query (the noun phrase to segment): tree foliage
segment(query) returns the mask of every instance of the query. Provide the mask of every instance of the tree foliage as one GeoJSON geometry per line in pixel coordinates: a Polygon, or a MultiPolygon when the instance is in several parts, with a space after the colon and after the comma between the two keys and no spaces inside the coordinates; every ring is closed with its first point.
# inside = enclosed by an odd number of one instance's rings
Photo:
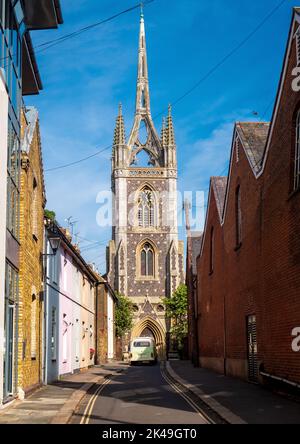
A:
{"type": "Polygon", "coordinates": [[[178,349],[182,349],[184,341],[188,334],[188,293],[186,284],[180,285],[171,298],[164,298],[164,302],[166,309],[166,317],[172,320],[171,334],[173,338],[177,343],[178,349]]]}
{"type": "Polygon", "coordinates": [[[52,221],[53,222],[55,221],[56,217],[56,213],[53,211],[52,211],[45,209],[44,214],[46,219],[48,219],[52,221]]]}
{"type": "Polygon", "coordinates": [[[118,301],[117,303],[115,315],[116,333],[118,337],[122,337],[132,329],[133,323],[133,306],[130,300],[126,297],[117,293],[118,301]]]}

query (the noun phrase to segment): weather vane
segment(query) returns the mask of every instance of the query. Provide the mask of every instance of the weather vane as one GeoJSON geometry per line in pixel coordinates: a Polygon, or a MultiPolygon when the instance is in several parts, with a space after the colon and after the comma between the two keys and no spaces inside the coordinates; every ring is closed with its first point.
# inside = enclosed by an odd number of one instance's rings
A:
{"type": "Polygon", "coordinates": [[[144,8],[144,3],[142,0],[140,4],[141,10],[141,16],[143,16],[144,8]]]}

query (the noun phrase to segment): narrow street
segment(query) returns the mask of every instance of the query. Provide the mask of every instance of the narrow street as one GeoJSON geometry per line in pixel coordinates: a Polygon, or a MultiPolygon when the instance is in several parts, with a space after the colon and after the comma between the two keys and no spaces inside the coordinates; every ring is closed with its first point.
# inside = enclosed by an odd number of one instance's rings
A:
{"type": "Polygon", "coordinates": [[[168,378],[159,364],[155,366],[147,366],[129,367],[123,373],[105,381],[103,385],[95,387],[92,392],[85,397],[71,420],[71,424],[208,424],[209,420],[202,414],[200,409],[188,395],[176,387],[168,378]]]}

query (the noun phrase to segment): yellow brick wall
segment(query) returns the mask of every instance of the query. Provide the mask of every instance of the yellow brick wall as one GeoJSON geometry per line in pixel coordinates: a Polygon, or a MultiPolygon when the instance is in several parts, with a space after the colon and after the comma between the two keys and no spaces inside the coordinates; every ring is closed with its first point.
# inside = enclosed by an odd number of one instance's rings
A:
{"type": "MultiPolygon", "coordinates": [[[[42,379],[42,365],[41,361],[42,355],[42,340],[41,336],[42,330],[42,303],[40,296],[42,291],[43,273],[42,255],[43,251],[44,197],[42,167],[40,144],[39,126],[37,125],[28,155],[22,153],[22,162],[20,192],[20,258],[19,291],[19,337],[18,360],[18,386],[26,392],[40,383],[42,379]],[[36,344],[36,358],[32,359],[31,348],[31,317],[32,297],[34,293],[36,297],[36,326],[35,330],[36,344]],[[37,182],[36,195],[36,239],[33,235],[33,186],[34,178],[37,182]]],[[[22,135],[26,127],[26,122],[23,115],[22,122],[22,135]]]]}

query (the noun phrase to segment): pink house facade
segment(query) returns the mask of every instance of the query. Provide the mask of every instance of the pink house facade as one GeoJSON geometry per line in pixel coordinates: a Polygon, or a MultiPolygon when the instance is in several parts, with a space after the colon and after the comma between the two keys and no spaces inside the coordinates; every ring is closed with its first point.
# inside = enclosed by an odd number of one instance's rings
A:
{"type": "Polygon", "coordinates": [[[57,380],[65,375],[81,371],[94,365],[95,354],[96,308],[96,288],[98,279],[91,268],[84,260],[76,247],[72,244],[71,239],[67,231],[52,223],[48,224],[46,230],[47,260],[45,290],[45,297],[44,356],[44,382],[48,383],[57,380]],[[54,234],[60,238],[60,244],[55,256],[51,250],[49,239],[54,234]]]}

